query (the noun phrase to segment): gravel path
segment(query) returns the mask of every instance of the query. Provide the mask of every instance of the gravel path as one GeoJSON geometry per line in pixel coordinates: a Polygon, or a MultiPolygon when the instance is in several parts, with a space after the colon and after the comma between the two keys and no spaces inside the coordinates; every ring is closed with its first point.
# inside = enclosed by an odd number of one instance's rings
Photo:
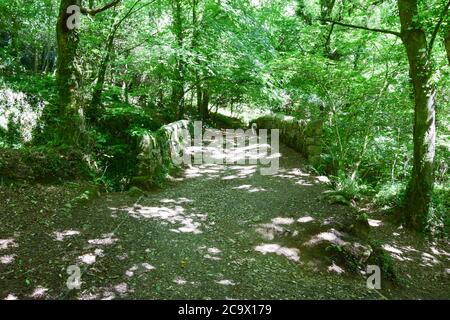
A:
{"type": "MultiPolygon", "coordinates": [[[[0,227],[0,299],[38,299],[42,298],[65,299],[354,299],[378,299],[382,297],[378,292],[366,288],[366,280],[362,275],[347,273],[340,274],[336,265],[324,266],[298,249],[302,243],[309,240],[319,232],[310,226],[318,221],[320,225],[348,211],[348,207],[328,204],[322,198],[322,192],[328,189],[324,178],[308,174],[299,154],[281,145],[280,171],[273,176],[261,175],[257,165],[203,165],[190,167],[161,190],[149,192],[142,197],[132,197],[125,193],[115,193],[102,196],[78,208],[63,211],[63,204],[53,213],[13,210],[19,204],[11,202],[0,227]],[[67,289],[68,271],[69,266],[81,269],[81,289],[67,289]]],[[[434,296],[421,287],[423,297],[434,296]]],[[[438,296],[445,296],[448,290],[442,287],[438,296]]],[[[438,251],[445,260],[447,252],[438,251]]],[[[414,294],[405,293],[404,297],[415,297],[414,294]]],[[[442,277],[435,281],[442,286],[442,277]]],[[[40,207],[46,209],[44,199],[40,207]]],[[[33,207],[26,203],[24,208],[33,207]]]]}
{"type": "MultiPolygon", "coordinates": [[[[116,297],[163,299],[251,299],[348,298],[380,298],[376,293],[367,290],[365,280],[361,277],[343,277],[327,272],[317,271],[313,264],[302,260],[302,254],[295,247],[295,238],[286,227],[293,224],[299,225],[313,219],[331,216],[340,210],[348,210],[343,207],[324,205],[320,199],[321,193],[328,188],[320,179],[304,172],[301,155],[283,146],[279,173],[273,176],[261,175],[258,166],[246,165],[204,165],[188,168],[183,175],[166,188],[137,199],[128,198],[121,194],[113,194],[103,199],[99,199],[90,207],[98,210],[87,215],[99,215],[98,208],[103,208],[98,219],[107,221],[112,219],[116,221],[114,230],[101,228],[105,234],[112,233],[117,240],[110,245],[103,246],[106,258],[99,258],[99,263],[107,270],[119,278],[111,285],[111,277],[101,285],[96,285],[78,295],[83,298],[95,297],[99,298],[116,297]],[[279,242],[279,238],[292,236],[292,246],[288,247],[279,242]],[[122,285],[122,293],[113,288],[122,285]]],[[[85,280],[87,284],[97,280],[94,272],[85,280]]]]}

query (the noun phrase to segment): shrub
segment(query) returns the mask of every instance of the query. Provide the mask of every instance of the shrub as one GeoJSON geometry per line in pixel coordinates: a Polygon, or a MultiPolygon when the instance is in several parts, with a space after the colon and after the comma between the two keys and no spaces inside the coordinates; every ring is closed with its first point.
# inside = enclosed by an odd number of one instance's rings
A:
{"type": "Polygon", "coordinates": [[[374,198],[374,202],[379,206],[396,206],[400,205],[403,199],[406,186],[404,183],[398,182],[390,183],[381,185],[377,193],[374,198]]]}

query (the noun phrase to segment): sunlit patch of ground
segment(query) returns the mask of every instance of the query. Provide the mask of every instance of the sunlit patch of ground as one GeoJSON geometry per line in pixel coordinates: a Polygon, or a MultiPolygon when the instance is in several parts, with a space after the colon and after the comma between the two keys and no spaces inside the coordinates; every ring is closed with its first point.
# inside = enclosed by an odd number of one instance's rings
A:
{"type": "Polygon", "coordinates": [[[10,238],[8,239],[0,239],[0,250],[5,250],[11,248],[17,247],[18,245],[19,244],[15,243],[15,239],[14,238],[10,238]]]}
{"type": "Polygon", "coordinates": [[[329,272],[334,272],[338,274],[342,274],[345,273],[345,270],[341,267],[337,265],[333,262],[332,265],[329,266],[328,269],[329,272]]]}
{"type": "Polygon", "coordinates": [[[103,257],[104,255],[104,253],[102,249],[95,249],[94,252],[85,254],[78,257],[78,259],[80,263],[89,265],[94,264],[97,260],[98,257],[103,257]]]}
{"type": "Polygon", "coordinates": [[[38,299],[36,298],[41,298],[41,299],[46,297],[48,289],[41,286],[37,286],[39,287],[35,288],[30,296],[32,298],[38,299]]]}
{"type": "Polygon", "coordinates": [[[299,249],[295,248],[291,248],[283,247],[277,244],[262,244],[255,247],[255,250],[264,254],[270,253],[274,253],[278,255],[284,256],[289,259],[295,261],[299,261],[300,259],[299,253],[299,249]]]}
{"type": "Polygon", "coordinates": [[[8,294],[8,296],[3,300],[18,300],[18,297],[13,294],[8,294]]]}
{"type": "Polygon", "coordinates": [[[114,238],[114,234],[112,233],[107,233],[109,234],[104,234],[100,237],[102,238],[92,239],[88,240],[88,243],[92,245],[111,245],[117,241],[119,240],[116,238],[114,238]]]}
{"type": "Polygon", "coordinates": [[[161,220],[177,226],[178,227],[170,229],[174,232],[179,233],[189,233],[198,234],[202,233],[201,228],[201,222],[194,220],[199,220],[203,221],[206,220],[207,215],[203,214],[190,214],[186,213],[184,207],[176,205],[172,208],[168,207],[153,207],[137,206],[130,208],[125,208],[129,215],[135,218],[142,219],[140,218],[149,219],[161,220]]]}
{"type": "Polygon", "coordinates": [[[336,245],[343,245],[346,243],[342,238],[342,233],[336,230],[332,229],[328,231],[319,233],[319,234],[313,236],[306,244],[307,245],[311,246],[315,245],[319,243],[326,242],[336,245]]]}
{"type": "Polygon", "coordinates": [[[61,232],[55,231],[53,234],[55,238],[56,241],[64,241],[66,238],[78,235],[80,234],[80,232],[76,230],[66,230],[61,232]]]}
{"type": "Polygon", "coordinates": [[[141,264],[136,264],[134,265],[125,272],[125,275],[129,277],[133,277],[133,276],[142,274],[143,273],[148,272],[155,269],[156,268],[148,263],[139,263],[141,264]]]}
{"type": "Polygon", "coordinates": [[[123,282],[117,284],[104,287],[96,288],[92,288],[88,290],[83,291],[79,296],[79,300],[110,300],[118,298],[124,298],[127,294],[131,292],[129,288],[127,283],[123,282]]]}
{"type": "Polygon", "coordinates": [[[8,254],[10,255],[6,255],[0,256],[0,263],[3,264],[9,264],[13,262],[16,256],[15,254],[8,254]]]}
{"type": "Polygon", "coordinates": [[[313,217],[309,216],[306,216],[298,218],[297,222],[302,223],[306,223],[316,220],[313,217]]]}
{"type": "Polygon", "coordinates": [[[233,286],[236,284],[232,281],[227,279],[225,279],[223,280],[216,281],[216,283],[221,284],[219,285],[233,286]]]}
{"type": "MultiPolygon", "coordinates": [[[[213,247],[211,248],[209,248],[205,251],[207,252],[204,256],[204,258],[217,261],[222,259],[221,258],[219,255],[222,251],[220,249],[213,247]]],[[[202,247],[201,250],[204,250],[205,248],[206,247],[202,247]]]]}

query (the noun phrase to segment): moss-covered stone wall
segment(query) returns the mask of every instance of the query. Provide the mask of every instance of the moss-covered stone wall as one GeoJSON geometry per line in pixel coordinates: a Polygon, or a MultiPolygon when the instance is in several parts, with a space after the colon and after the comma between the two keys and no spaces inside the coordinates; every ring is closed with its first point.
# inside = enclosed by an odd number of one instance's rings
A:
{"type": "Polygon", "coordinates": [[[258,129],[280,129],[280,141],[297,151],[302,153],[307,159],[313,165],[319,162],[322,149],[322,140],[323,122],[319,120],[312,121],[300,120],[290,116],[276,115],[268,115],[256,119],[250,122],[250,125],[256,124],[258,129]]]}
{"type": "Polygon", "coordinates": [[[133,179],[133,184],[142,187],[148,187],[157,185],[163,181],[171,169],[178,167],[172,161],[171,149],[172,151],[171,145],[175,145],[180,143],[183,135],[181,134],[183,130],[191,130],[191,123],[187,120],[181,120],[164,126],[155,132],[148,133],[143,136],[140,143],[140,151],[138,157],[137,175],[133,179]]]}

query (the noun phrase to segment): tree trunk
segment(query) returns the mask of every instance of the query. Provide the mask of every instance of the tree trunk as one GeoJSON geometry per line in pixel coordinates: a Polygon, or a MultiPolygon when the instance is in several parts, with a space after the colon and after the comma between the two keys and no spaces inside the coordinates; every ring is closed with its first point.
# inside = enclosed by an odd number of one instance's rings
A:
{"type": "MultiPolygon", "coordinates": [[[[332,23],[328,32],[325,37],[324,52],[324,56],[332,60],[338,60],[338,55],[336,49],[334,51],[331,46],[332,42],[332,37],[335,26],[335,23],[332,23]]],[[[325,20],[332,19],[332,13],[335,6],[336,0],[320,0],[321,12],[321,23],[326,24],[325,20]]]]}
{"type": "Polygon", "coordinates": [[[428,46],[425,32],[418,22],[418,11],[417,0],[398,0],[398,5],[400,16],[402,40],[407,52],[411,78],[413,86],[415,107],[413,136],[414,152],[413,169],[407,191],[405,214],[408,224],[416,229],[423,230],[428,221],[434,181],[434,165],[436,130],[435,123],[436,88],[431,79],[433,73],[431,60],[427,52],[428,46]]]}
{"type": "Polygon", "coordinates": [[[200,84],[198,84],[199,78],[197,74],[196,79],[196,83],[197,81],[196,88],[196,95],[197,101],[196,105],[197,105],[198,114],[202,115],[201,114],[201,109],[203,96],[202,95],[202,89],[200,84]]]}
{"type": "MultiPolygon", "coordinates": [[[[172,94],[171,101],[174,112],[176,112],[180,118],[183,116],[184,112],[184,63],[182,55],[179,51],[176,55],[176,61],[174,71],[174,80],[172,86],[172,94]]],[[[182,7],[181,0],[172,0],[173,28],[179,50],[183,49],[184,41],[183,29],[182,14],[182,7]]]]}
{"type": "Polygon", "coordinates": [[[76,95],[80,85],[80,79],[81,73],[77,61],[79,41],[79,34],[77,28],[70,30],[67,26],[67,20],[71,14],[67,14],[67,8],[72,5],[80,5],[80,0],[61,0],[60,5],[57,23],[57,64],[56,79],[58,94],[58,117],[60,121],[56,130],[61,138],[66,139],[68,144],[75,143],[83,124],[82,117],[79,106],[77,103],[76,95]]]}
{"type": "Polygon", "coordinates": [[[36,75],[39,71],[40,63],[40,57],[41,53],[38,48],[35,48],[34,53],[34,61],[33,70],[36,75]]]}
{"type": "Polygon", "coordinates": [[[449,66],[450,64],[450,24],[449,22],[447,29],[444,40],[444,43],[447,55],[449,66]]]}
{"type": "Polygon", "coordinates": [[[202,119],[203,120],[204,120],[208,119],[209,115],[209,101],[210,99],[208,91],[205,89],[203,89],[201,94],[202,98],[200,106],[200,112],[202,119]]]}
{"type": "MultiPolygon", "coordinates": [[[[197,57],[195,60],[196,67],[195,70],[195,78],[196,84],[195,82],[196,94],[197,102],[196,103],[198,112],[203,120],[206,120],[207,112],[208,111],[204,112],[203,107],[204,107],[203,100],[203,92],[200,74],[201,61],[197,57]]],[[[198,51],[199,23],[198,14],[197,9],[198,11],[199,0],[192,0],[192,27],[193,25],[192,42],[191,47],[193,51],[197,51],[198,55],[198,51]]]]}
{"type": "Polygon", "coordinates": [[[108,37],[107,42],[105,49],[105,53],[100,65],[97,75],[97,80],[94,89],[91,102],[86,113],[87,119],[91,122],[97,121],[100,115],[100,109],[102,102],[102,95],[107,71],[111,58],[115,36],[122,20],[120,20],[117,16],[111,28],[111,31],[108,37]]]}
{"type": "MultiPolygon", "coordinates": [[[[128,79],[128,64],[125,64],[124,67],[124,79],[122,84],[123,98],[126,104],[129,104],[129,92],[131,84],[131,80],[128,79]]],[[[125,55],[125,59],[128,59],[129,53],[128,51],[125,55]]]]}

